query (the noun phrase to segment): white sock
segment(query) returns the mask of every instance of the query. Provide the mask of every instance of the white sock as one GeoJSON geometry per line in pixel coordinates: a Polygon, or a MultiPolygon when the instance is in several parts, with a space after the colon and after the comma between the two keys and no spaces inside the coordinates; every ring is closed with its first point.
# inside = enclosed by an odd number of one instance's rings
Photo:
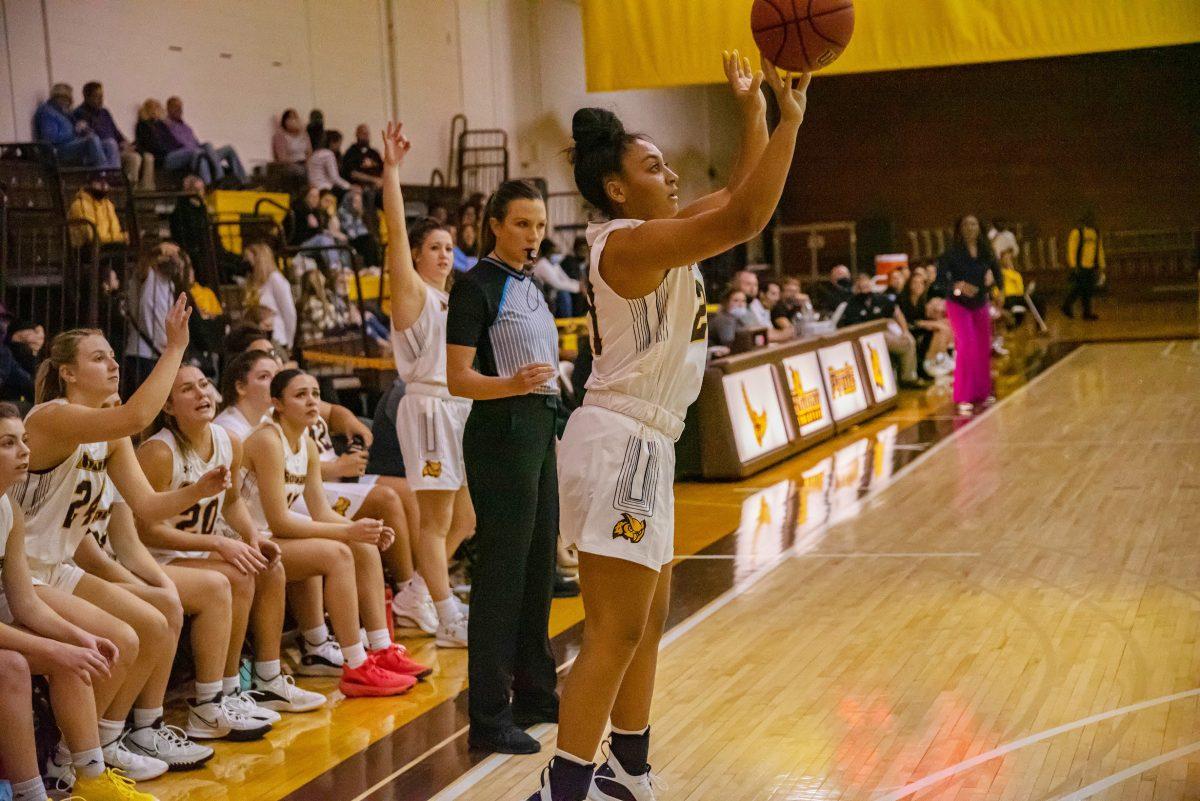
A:
{"type": "Polygon", "coordinates": [[[626,736],[644,736],[649,731],[650,727],[649,725],[640,731],[628,731],[619,729],[613,725],[611,728],[611,733],[626,736]]]}
{"type": "Polygon", "coordinates": [[[590,766],[594,764],[590,761],[581,758],[561,750],[556,750],[555,757],[556,758],[582,766],[590,766]]]}
{"type": "Polygon", "coordinates": [[[222,692],[222,682],[220,680],[211,682],[200,682],[198,681],[194,683],[194,696],[197,704],[207,703],[215,699],[222,692]]]}
{"type": "Polygon", "coordinates": [[[71,764],[71,753],[64,740],[60,740],[55,751],[53,759],[56,765],[63,766],[71,764]]]}
{"type": "Polygon", "coordinates": [[[391,637],[387,629],[367,631],[368,645],[369,650],[374,651],[382,650],[388,648],[392,643],[391,637]]]}
{"type": "Polygon", "coordinates": [[[441,601],[434,601],[439,621],[442,625],[447,625],[456,621],[461,617],[461,611],[457,601],[453,595],[452,595],[441,601]]]}
{"type": "Polygon", "coordinates": [[[35,776],[34,778],[20,782],[13,782],[11,785],[13,801],[45,801],[48,797],[46,793],[45,787],[40,776],[35,776]]]}
{"type": "Polygon", "coordinates": [[[396,590],[395,595],[398,595],[403,592],[409,589],[413,584],[412,577],[408,580],[402,581],[397,582],[397,586],[396,590]]]}
{"type": "Polygon", "coordinates": [[[225,695],[234,695],[240,692],[240,677],[236,675],[224,677],[221,682],[221,692],[225,695]]]}
{"type": "Polygon", "coordinates": [[[353,670],[363,665],[366,661],[366,653],[362,643],[356,642],[351,645],[342,645],[342,651],[345,664],[353,670]]]}
{"type": "Polygon", "coordinates": [[[309,645],[316,646],[321,645],[329,639],[329,629],[324,623],[317,627],[303,631],[303,637],[309,645]]]}
{"type": "Polygon", "coordinates": [[[164,711],[162,707],[150,709],[142,709],[134,707],[133,713],[134,729],[146,728],[153,725],[159,719],[163,717],[164,711]]]}
{"type": "Polygon", "coordinates": [[[104,746],[111,744],[123,734],[125,727],[125,720],[119,720],[115,721],[101,718],[98,722],[98,727],[101,745],[104,746]]]}
{"type": "Polygon", "coordinates": [[[263,681],[271,681],[280,675],[281,669],[280,660],[276,659],[271,661],[259,662],[254,662],[254,675],[259,679],[263,681]]]}
{"type": "Polygon", "coordinates": [[[71,763],[74,767],[76,774],[85,778],[94,778],[102,774],[106,768],[101,748],[97,748],[71,754],[71,763]]]}

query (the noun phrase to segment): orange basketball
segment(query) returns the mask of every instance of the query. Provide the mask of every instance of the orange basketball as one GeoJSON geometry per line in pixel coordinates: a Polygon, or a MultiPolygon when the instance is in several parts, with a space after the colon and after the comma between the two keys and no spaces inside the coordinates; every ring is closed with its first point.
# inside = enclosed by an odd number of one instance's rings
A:
{"type": "Polygon", "coordinates": [[[751,16],[753,34],[758,47],[767,59],[782,69],[798,72],[814,72],[828,66],[840,56],[851,40],[855,20],[853,0],[754,0],[751,16]]]}

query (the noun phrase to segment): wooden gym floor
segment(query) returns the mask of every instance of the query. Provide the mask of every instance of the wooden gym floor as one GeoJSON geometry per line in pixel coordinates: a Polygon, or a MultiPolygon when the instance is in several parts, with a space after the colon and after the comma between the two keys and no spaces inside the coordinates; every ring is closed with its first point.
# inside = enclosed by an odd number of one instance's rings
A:
{"type": "MultiPolygon", "coordinates": [[[[1072,345],[1019,336],[1002,366],[1001,405],[969,422],[947,415],[948,387],[906,397],[895,412],[742,483],[679,485],[676,599],[660,670],[652,761],[677,801],[974,799],[1200,799],[1200,511],[1200,411],[1200,343],[1188,340],[1072,345]]],[[[548,757],[502,758],[469,752],[465,743],[465,653],[433,650],[428,639],[407,641],[418,657],[438,662],[435,677],[401,700],[343,700],[308,716],[290,716],[261,744],[222,744],[208,769],[144,784],[164,801],[235,799],[306,801],[524,800],[548,757]]],[[[581,605],[556,601],[552,630],[559,659],[570,660],[578,643],[581,605]]],[[[1074,338],[1124,339],[1140,335],[1149,316],[1137,309],[1134,326],[1110,308],[1105,319],[1074,338]]],[[[1195,307],[1181,302],[1168,317],[1150,336],[1196,336],[1195,307]]],[[[332,680],[302,683],[335,696],[332,680]]],[[[539,726],[542,742],[552,748],[552,729],[539,726]]]]}

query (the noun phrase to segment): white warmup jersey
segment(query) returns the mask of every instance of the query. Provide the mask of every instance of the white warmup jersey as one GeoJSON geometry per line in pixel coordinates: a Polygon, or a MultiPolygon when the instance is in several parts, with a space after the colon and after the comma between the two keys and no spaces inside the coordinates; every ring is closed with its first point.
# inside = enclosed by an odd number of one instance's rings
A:
{"type": "MultiPolygon", "coordinates": [[[[184,452],[173,432],[163,429],[150,438],[163,442],[169,447],[172,457],[172,473],[169,489],[173,490],[193,484],[209,471],[223,465],[231,470],[233,451],[229,435],[220,425],[209,424],[213,440],[213,453],[206,462],[191,448],[184,452]]],[[[212,497],[203,499],[166,522],[176,529],[190,534],[219,535],[218,523],[221,519],[225,497],[223,492],[212,497]]],[[[172,549],[149,548],[150,553],[161,563],[165,564],[178,559],[205,559],[211,555],[206,551],[180,551],[172,549]]]]}
{"type": "MultiPolygon", "coordinates": [[[[5,558],[5,553],[9,536],[13,525],[13,514],[11,504],[7,495],[0,494],[0,575],[2,575],[5,558]]],[[[14,621],[5,596],[3,583],[0,581],[0,623],[11,625],[14,621]]]]}
{"type": "MultiPolygon", "coordinates": [[[[35,580],[72,591],[78,575],[64,577],[61,567],[69,562],[88,528],[95,525],[109,514],[109,506],[104,504],[109,451],[107,442],[80,444],[57,466],[42,472],[30,471],[24,481],[9,488],[8,493],[11,500],[22,508],[26,522],[26,551],[32,574],[35,580]]],[[[47,406],[67,404],[67,400],[59,398],[34,407],[26,417],[26,421],[47,406]]]]}
{"type": "Polygon", "coordinates": [[[674,444],[682,433],[687,409],[699,394],[707,355],[707,308],[702,276],[696,264],[671,269],[654,293],[631,301],[620,296],[604,281],[599,265],[609,235],[615,230],[638,227],[643,221],[622,219],[587,227],[590,257],[589,323],[593,353],[593,368],[582,407],[571,416],[559,449],[560,528],[564,542],[585,552],[628,560],[659,570],[673,559],[674,519],[673,490],[674,444]]]}
{"type": "Polygon", "coordinates": [[[259,424],[269,421],[269,416],[264,416],[262,420],[255,422],[249,421],[236,406],[230,406],[217,415],[214,422],[239,438],[240,441],[244,443],[259,424]]]}
{"type": "Polygon", "coordinates": [[[446,372],[446,332],[448,312],[448,294],[426,285],[426,300],[418,319],[404,331],[392,330],[393,354],[399,376],[406,383],[406,389],[397,409],[397,435],[408,481],[414,490],[457,490],[465,484],[465,466],[462,449],[462,435],[471,407],[470,400],[450,395],[447,387],[446,372]]]}
{"type": "MultiPolygon", "coordinates": [[[[323,481],[323,488],[332,510],[339,514],[351,519],[358,513],[377,479],[378,475],[363,475],[356,482],[323,481]]],[[[324,462],[334,461],[338,458],[327,421],[319,417],[317,422],[308,427],[308,432],[317,446],[319,461],[324,462]]],[[[310,516],[304,497],[302,495],[292,506],[293,511],[299,514],[310,516]]]]}
{"type": "MultiPolygon", "coordinates": [[[[263,425],[276,432],[282,444],[284,453],[284,489],[287,506],[293,508],[297,500],[303,496],[308,470],[308,456],[309,438],[306,434],[301,440],[297,450],[292,451],[287,439],[278,423],[271,421],[263,425]]],[[[269,527],[262,504],[262,499],[257,476],[254,472],[248,472],[242,486],[242,496],[257,527],[265,533],[269,533],[269,527]]]]}

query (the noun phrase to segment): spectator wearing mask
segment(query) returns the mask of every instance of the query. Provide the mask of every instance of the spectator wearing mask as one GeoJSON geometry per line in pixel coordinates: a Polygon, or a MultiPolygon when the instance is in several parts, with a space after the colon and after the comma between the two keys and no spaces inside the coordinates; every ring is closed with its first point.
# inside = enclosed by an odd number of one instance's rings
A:
{"type": "Polygon", "coordinates": [[[906,388],[920,389],[928,386],[928,381],[918,376],[916,343],[914,337],[909,331],[907,321],[897,305],[881,293],[875,293],[873,276],[860,272],[853,285],[854,291],[838,324],[841,327],[878,320],[888,320],[889,324],[883,333],[889,352],[899,361],[899,384],[906,388]]]}
{"type": "Polygon", "coordinates": [[[100,245],[126,245],[129,240],[128,233],[123,230],[115,206],[110,196],[110,188],[104,176],[96,176],[77,192],[68,211],[68,219],[87,221],[91,226],[79,225],[70,227],[70,237],[73,245],[78,248],[92,241],[93,234],[97,237],[100,245]]]}
{"type": "Polygon", "coordinates": [[[247,175],[238,154],[231,144],[215,148],[210,142],[201,142],[191,127],[183,119],[183,102],[177,95],[167,99],[165,124],[174,138],[182,147],[190,152],[201,151],[212,164],[213,172],[213,182],[218,183],[228,175],[232,177],[239,189],[247,184],[247,175]]]}
{"type": "Polygon", "coordinates": [[[954,334],[956,360],[953,397],[960,414],[970,414],[976,406],[990,400],[992,393],[990,362],[992,343],[991,319],[988,297],[992,288],[997,284],[998,272],[991,246],[976,217],[968,213],[956,222],[952,244],[938,259],[938,270],[950,290],[946,298],[946,312],[954,334]]]}
{"type": "Polygon", "coordinates": [[[811,294],[812,301],[815,309],[825,316],[831,316],[842,303],[848,303],[853,295],[853,282],[849,268],[844,265],[837,265],[830,270],[828,281],[820,283],[813,287],[811,294]]]}
{"type": "Polygon", "coordinates": [[[129,304],[128,328],[121,379],[124,385],[121,396],[128,397],[137,389],[154,368],[167,346],[166,320],[179,295],[187,291],[184,262],[179,247],[173,243],[163,242],[139,258],[130,290],[133,302],[129,304]]]}
{"type": "Polygon", "coordinates": [[[138,115],[139,119],[135,129],[135,141],[140,152],[149,154],[167,171],[175,173],[195,173],[209,186],[215,174],[213,162],[203,150],[198,148],[186,148],[175,137],[165,123],[166,113],[161,103],[155,99],[149,98],[143,102],[138,115]]]}
{"type": "Polygon", "coordinates": [[[580,282],[566,275],[554,258],[557,249],[552,240],[544,238],[539,247],[539,256],[534,265],[533,272],[534,280],[539,284],[546,295],[549,306],[557,318],[567,318],[573,316],[572,295],[580,293],[580,282]]]}
{"type": "Polygon", "coordinates": [[[290,170],[303,175],[305,163],[312,152],[312,145],[306,133],[302,128],[298,112],[294,109],[288,108],[281,115],[279,125],[272,138],[272,153],[274,162],[286,165],[291,165],[290,170]]]}
{"type": "Polygon", "coordinates": [[[811,308],[811,301],[807,295],[802,292],[799,279],[790,276],[782,281],[780,298],[770,309],[771,318],[777,329],[795,331],[794,321],[795,315],[807,307],[811,308]]]}
{"type": "Polygon", "coordinates": [[[1097,287],[1102,285],[1106,263],[1102,239],[1093,213],[1089,211],[1079,221],[1068,237],[1067,250],[1067,264],[1071,272],[1069,278],[1070,290],[1060,310],[1069,318],[1074,318],[1074,307],[1077,301],[1081,301],[1084,320],[1093,321],[1099,319],[1093,312],[1092,301],[1097,287]]]}
{"type": "Polygon", "coordinates": [[[154,188],[154,165],[152,155],[144,165],[144,158],[118,128],[110,112],[103,104],[103,85],[93,80],[83,86],[83,101],[74,111],[72,115],[77,124],[81,122],[99,138],[106,153],[117,152],[121,168],[130,185],[150,190],[154,188]]]}
{"type": "Polygon", "coordinates": [[[757,326],[749,310],[745,292],[736,286],[730,286],[721,297],[719,310],[708,318],[709,340],[710,346],[729,348],[732,344],[738,331],[744,328],[757,326]]]}
{"type": "Polygon", "coordinates": [[[343,192],[352,185],[340,175],[339,168],[340,150],[343,138],[341,133],[335,129],[324,132],[324,140],[321,147],[313,151],[306,162],[307,177],[309,185],[323,191],[334,189],[343,192]]]}
{"type": "Polygon", "coordinates": [[[289,281],[278,268],[274,252],[264,241],[245,246],[244,255],[250,266],[244,302],[244,307],[261,306],[274,313],[271,326],[271,338],[273,343],[290,351],[295,339],[298,318],[296,304],[289,281]]]}
{"type": "Polygon", "coordinates": [[[338,207],[338,215],[342,231],[367,266],[376,268],[382,264],[382,257],[378,240],[372,235],[366,223],[362,190],[360,186],[351,186],[344,194],[338,207]]]}
{"type": "Polygon", "coordinates": [[[306,132],[309,138],[311,147],[314,151],[323,146],[325,141],[325,122],[323,112],[318,109],[310,109],[309,121],[306,127],[306,132]]]}
{"type": "Polygon", "coordinates": [[[117,169],[120,165],[120,154],[115,142],[105,145],[95,133],[89,129],[86,122],[72,120],[73,90],[69,84],[57,83],[52,86],[49,99],[38,106],[33,119],[34,135],[38,141],[49,143],[53,148],[61,166],[78,166],[117,169]]]}

